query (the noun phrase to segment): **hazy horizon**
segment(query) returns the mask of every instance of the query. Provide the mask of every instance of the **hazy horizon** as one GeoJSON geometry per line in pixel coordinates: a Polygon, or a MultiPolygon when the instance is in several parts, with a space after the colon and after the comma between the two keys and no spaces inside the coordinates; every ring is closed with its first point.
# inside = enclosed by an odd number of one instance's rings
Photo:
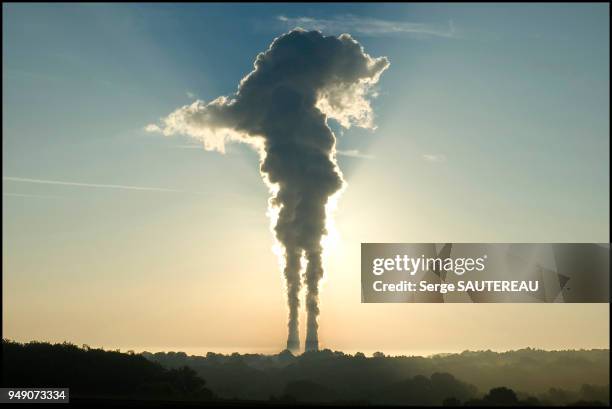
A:
{"type": "MultiPolygon", "coordinates": [[[[84,344],[81,345],[73,343],[69,339],[58,343],[65,342],[81,347],[85,345],[90,348],[102,349],[108,351],[133,352],[137,354],[146,353],[184,353],[189,356],[204,357],[209,353],[224,355],[231,355],[235,353],[242,355],[256,355],[273,356],[287,351],[286,348],[277,349],[271,348],[261,348],[257,349],[247,348],[235,348],[230,346],[210,347],[169,347],[117,346],[94,345],[84,344]]],[[[367,357],[371,357],[376,353],[382,353],[387,357],[421,357],[428,358],[438,356],[459,355],[465,352],[476,353],[484,352],[505,353],[511,353],[527,349],[546,352],[598,351],[609,351],[609,346],[601,347],[563,348],[556,349],[536,348],[529,346],[525,346],[520,348],[506,349],[496,349],[492,348],[480,349],[464,349],[444,351],[428,351],[422,350],[418,351],[396,350],[381,350],[377,349],[367,350],[354,349],[344,350],[335,349],[331,347],[321,346],[320,351],[328,350],[334,352],[340,352],[347,355],[354,355],[358,353],[362,353],[367,357]]],[[[12,341],[24,343],[33,342],[42,342],[57,343],[52,341],[42,340],[20,341],[9,339],[12,341]]],[[[306,353],[302,350],[292,354],[296,356],[306,353]]]]}

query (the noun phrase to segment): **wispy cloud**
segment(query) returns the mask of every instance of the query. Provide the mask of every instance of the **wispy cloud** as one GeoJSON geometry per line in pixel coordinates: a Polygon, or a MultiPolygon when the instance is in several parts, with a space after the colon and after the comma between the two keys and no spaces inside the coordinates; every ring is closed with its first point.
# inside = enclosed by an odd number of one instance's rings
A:
{"type": "Polygon", "coordinates": [[[125,190],[151,191],[164,192],[187,193],[196,193],[180,190],[167,188],[143,186],[122,185],[110,184],[101,184],[80,182],[64,181],[52,180],[36,179],[17,177],[4,176],[2,180],[7,181],[40,184],[44,184],[81,187],[94,188],[120,189],[125,190]]]}
{"type": "Polygon", "coordinates": [[[425,161],[430,162],[437,163],[446,162],[446,156],[443,154],[423,154],[422,157],[425,161]]]}
{"type": "Polygon", "coordinates": [[[149,124],[145,126],[144,129],[147,132],[155,133],[157,132],[161,132],[161,128],[158,125],[154,124],[149,124]]]}
{"type": "Polygon", "coordinates": [[[353,150],[338,150],[336,151],[337,155],[356,158],[367,159],[372,159],[375,157],[372,155],[364,154],[359,151],[355,149],[353,150]]]}
{"type": "Polygon", "coordinates": [[[289,28],[299,27],[310,30],[318,30],[325,33],[332,33],[336,34],[345,33],[355,33],[367,36],[381,36],[393,34],[401,34],[412,35],[418,37],[432,37],[455,38],[457,34],[454,24],[451,19],[446,25],[438,24],[385,20],[366,17],[361,17],[353,15],[340,15],[324,19],[300,16],[301,17],[290,17],[282,15],[277,17],[278,20],[289,28]]]}

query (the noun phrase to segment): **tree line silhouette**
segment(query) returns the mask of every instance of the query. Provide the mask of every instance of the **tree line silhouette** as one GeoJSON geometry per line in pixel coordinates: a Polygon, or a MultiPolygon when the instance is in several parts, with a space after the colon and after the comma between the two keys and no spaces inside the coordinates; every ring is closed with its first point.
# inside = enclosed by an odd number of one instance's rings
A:
{"type": "Polygon", "coordinates": [[[475,406],[609,405],[609,377],[599,369],[609,367],[609,350],[547,352],[528,349],[499,354],[487,351],[429,357],[388,357],[380,352],[369,358],[360,353],[352,355],[326,350],[294,356],[288,350],[275,355],[237,354],[226,355],[209,353],[205,356],[190,356],[181,352],[135,354],[76,346],[68,343],[52,344],[41,342],[19,343],[3,339],[3,387],[70,387],[71,398],[106,399],[125,399],[129,402],[148,401],[196,402],[205,405],[256,403],[260,405],[313,404],[475,406]],[[526,371],[533,371],[538,376],[548,371],[552,380],[571,378],[570,374],[552,373],[564,369],[575,374],[574,385],[590,381],[577,389],[566,388],[565,384],[542,382],[527,392],[502,383],[490,388],[473,374],[470,383],[456,373],[480,372],[485,377],[493,366],[510,381],[522,371],[523,376],[534,377],[526,371]]]}
{"type": "Polygon", "coordinates": [[[187,365],[208,381],[207,385],[219,396],[225,398],[264,400],[271,397],[277,400],[285,398],[300,401],[368,402],[372,404],[421,404],[442,405],[447,398],[453,398],[462,404],[469,401],[471,405],[478,405],[482,399],[491,404],[501,396],[497,391],[487,398],[487,393],[500,387],[513,391],[517,404],[568,405],[578,402],[609,402],[609,350],[587,350],[545,351],[528,348],[520,350],[500,353],[491,351],[468,351],[458,354],[443,354],[430,357],[410,356],[386,356],[381,351],[368,358],[363,353],[347,354],[338,351],[324,350],[293,356],[288,350],[275,355],[239,354],[224,355],[210,352],[205,356],[189,356],[182,352],[142,353],[147,357],[168,367],[187,365]]]}
{"type": "Polygon", "coordinates": [[[57,344],[34,342],[23,344],[3,339],[2,344],[3,366],[2,371],[3,387],[70,387],[71,397],[127,397],[140,398],[208,400],[213,398],[212,392],[205,387],[205,381],[197,375],[194,370],[186,366],[169,369],[147,359],[142,355],[82,347],[67,343],[57,344]]]}

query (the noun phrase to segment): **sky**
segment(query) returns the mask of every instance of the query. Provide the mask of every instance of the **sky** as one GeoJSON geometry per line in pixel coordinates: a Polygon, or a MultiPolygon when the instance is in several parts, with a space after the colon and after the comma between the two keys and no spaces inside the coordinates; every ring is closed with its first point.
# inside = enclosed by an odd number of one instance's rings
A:
{"type": "Polygon", "coordinates": [[[378,96],[373,102],[376,130],[332,127],[336,132],[339,164],[348,183],[334,216],[337,234],[326,255],[326,272],[321,292],[320,347],[349,352],[419,354],[482,349],[503,350],[530,347],[552,349],[609,347],[609,304],[360,304],[360,242],[609,242],[609,6],[605,4],[323,4],[85,4],[3,4],[3,265],[3,337],[18,340],[66,341],[116,349],[278,353],[286,343],[286,309],[284,286],[266,213],[268,192],[259,174],[257,153],[244,144],[228,145],[226,154],[205,151],[193,138],[146,133],[145,128],[184,104],[234,93],[240,79],[252,70],[254,58],[278,36],[297,26],[335,35],[348,31],[372,57],[386,56],[392,63],[377,85],[378,96]]]}

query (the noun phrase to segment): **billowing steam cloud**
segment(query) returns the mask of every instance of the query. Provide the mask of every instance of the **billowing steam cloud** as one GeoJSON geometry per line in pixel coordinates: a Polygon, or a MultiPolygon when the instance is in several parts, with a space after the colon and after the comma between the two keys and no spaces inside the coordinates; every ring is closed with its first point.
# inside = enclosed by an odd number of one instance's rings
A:
{"type": "Polygon", "coordinates": [[[372,112],[368,99],[371,95],[371,88],[390,63],[385,57],[373,58],[366,54],[361,46],[346,33],[338,37],[324,36],[319,32],[296,29],[274,40],[269,49],[256,57],[253,71],[240,81],[237,92],[229,97],[220,97],[208,103],[198,101],[178,109],[162,120],[161,125],[148,125],[147,130],[160,131],[167,135],[185,134],[201,140],[207,150],[224,151],[225,142],[236,141],[252,144],[259,152],[261,160],[260,172],[273,193],[270,201],[276,238],[284,248],[284,274],[286,278],[289,312],[287,348],[294,351],[299,350],[298,314],[302,264],[306,260],[303,276],[307,292],[306,300],[307,320],[306,350],[318,350],[317,319],[319,312],[319,281],[323,274],[321,239],[326,233],[326,205],[332,196],[341,189],[344,183],[336,162],[335,136],[327,124],[327,118],[333,118],[346,129],[352,125],[369,128],[373,127],[372,112]]]}

